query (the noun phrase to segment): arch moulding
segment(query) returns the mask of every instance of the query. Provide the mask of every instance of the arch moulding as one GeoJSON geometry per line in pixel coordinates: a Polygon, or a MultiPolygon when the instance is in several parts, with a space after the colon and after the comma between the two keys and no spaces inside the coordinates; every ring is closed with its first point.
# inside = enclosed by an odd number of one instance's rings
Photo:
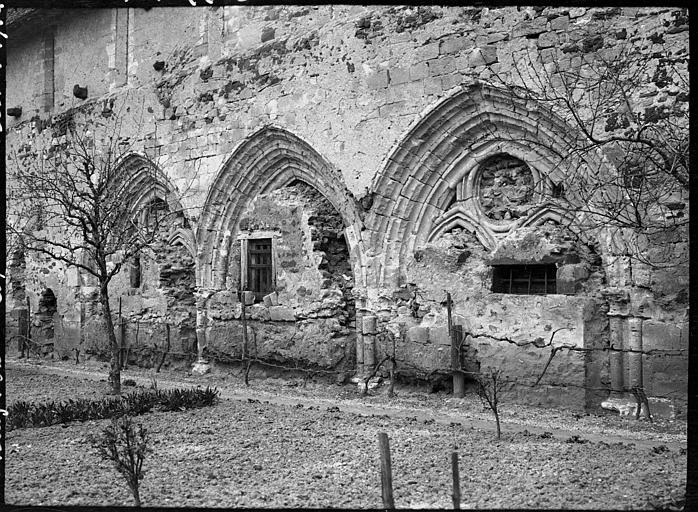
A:
{"type": "Polygon", "coordinates": [[[221,168],[211,186],[204,205],[196,237],[198,250],[197,261],[201,270],[196,282],[200,289],[218,290],[224,288],[227,271],[227,259],[241,216],[251,200],[258,195],[269,192],[299,180],[317,189],[333,206],[341,216],[345,226],[345,235],[349,246],[356,285],[361,286],[365,284],[362,260],[363,246],[361,237],[362,227],[354,198],[346,187],[341,172],[334,168],[306,141],[282,128],[271,125],[254,132],[241,142],[221,168]]]}
{"type": "MultiPolygon", "coordinates": [[[[420,116],[386,158],[372,185],[375,196],[373,207],[365,220],[371,243],[380,261],[369,281],[376,286],[398,286],[402,284],[405,263],[416,247],[455,227],[463,227],[474,233],[487,249],[493,250],[498,240],[518,225],[529,225],[545,219],[559,219],[550,208],[540,209],[541,205],[533,207],[534,219],[497,223],[486,218],[479,207],[477,185],[480,165],[489,157],[499,153],[510,155],[523,161],[529,166],[534,178],[534,201],[542,201],[541,191],[550,191],[551,183],[564,179],[568,167],[573,164],[568,157],[576,145],[575,132],[561,119],[541,106],[516,97],[506,90],[479,83],[457,88],[420,116]],[[450,200],[455,196],[455,204],[450,200]]],[[[600,159],[592,164],[602,166],[600,159]]]]}

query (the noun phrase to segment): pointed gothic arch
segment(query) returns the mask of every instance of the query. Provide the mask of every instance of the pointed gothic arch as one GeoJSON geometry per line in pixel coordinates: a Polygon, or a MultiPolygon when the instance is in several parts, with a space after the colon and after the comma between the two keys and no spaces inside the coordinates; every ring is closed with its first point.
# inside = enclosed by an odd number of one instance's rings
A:
{"type": "MultiPolygon", "coordinates": [[[[486,247],[515,227],[516,221],[504,225],[490,222],[478,207],[475,187],[480,165],[493,155],[499,153],[520,159],[531,167],[538,192],[549,191],[553,182],[561,182],[570,164],[568,157],[578,141],[568,125],[542,106],[517,98],[507,91],[479,83],[456,89],[420,115],[385,160],[372,185],[376,194],[373,207],[366,221],[371,244],[379,254],[371,281],[380,286],[400,286],[404,263],[417,246],[434,238],[436,233],[463,223],[463,227],[475,232],[486,247]],[[458,201],[469,205],[467,217],[461,205],[455,206],[461,213],[449,211],[454,208],[450,203],[454,190],[458,201]]],[[[586,161],[586,166],[599,167],[603,165],[600,158],[593,162],[586,161]]]]}
{"type": "Polygon", "coordinates": [[[222,289],[225,281],[228,253],[242,214],[249,203],[257,195],[267,193],[296,181],[301,181],[315,188],[329,201],[342,218],[357,285],[363,284],[362,247],[362,225],[354,199],[346,187],[341,172],[333,167],[306,141],[282,128],[271,125],[262,128],[249,136],[240,143],[218,173],[206,198],[197,233],[198,263],[201,270],[198,285],[202,288],[222,289]]]}
{"type": "Polygon", "coordinates": [[[116,162],[114,167],[119,170],[114,175],[112,186],[117,187],[119,196],[123,197],[123,202],[126,206],[126,212],[132,216],[143,209],[151,202],[156,199],[164,200],[173,212],[184,212],[176,192],[176,188],[154,162],[144,155],[137,153],[129,153],[116,162]]]}

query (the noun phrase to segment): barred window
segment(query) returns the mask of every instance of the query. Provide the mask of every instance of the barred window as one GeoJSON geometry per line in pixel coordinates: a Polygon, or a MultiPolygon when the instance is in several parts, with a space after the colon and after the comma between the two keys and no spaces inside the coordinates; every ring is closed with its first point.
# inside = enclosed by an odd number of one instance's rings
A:
{"type": "Polygon", "coordinates": [[[521,294],[552,294],[556,293],[556,275],[557,269],[555,264],[533,264],[529,265],[497,265],[493,266],[493,272],[492,291],[496,293],[521,294]]]}
{"type": "Polygon", "coordinates": [[[273,291],[273,274],[272,251],[272,240],[269,238],[253,239],[248,240],[247,249],[247,286],[249,290],[255,292],[255,300],[260,300],[266,295],[273,291]]]}

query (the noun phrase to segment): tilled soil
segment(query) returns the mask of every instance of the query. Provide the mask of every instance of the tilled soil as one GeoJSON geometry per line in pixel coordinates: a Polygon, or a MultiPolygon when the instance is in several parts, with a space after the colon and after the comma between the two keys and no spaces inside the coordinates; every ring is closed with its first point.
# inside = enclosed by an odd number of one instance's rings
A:
{"type": "MultiPolygon", "coordinates": [[[[135,418],[151,433],[153,451],[145,462],[146,474],[140,489],[144,506],[231,507],[320,507],[375,508],[381,506],[380,471],[377,434],[385,431],[390,438],[395,502],[399,508],[452,507],[450,455],[454,449],[459,453],[463,508],[648,508],[680,498],[684,495],[686,467],[684,422],[651,424],[613,417],[596,417],[503,404],[503,438],[497,441],[491,416],[473,396],[457,400],[447,395],[425,395],[401,388],[397,399],[379,394],[361,398],[353,387],[308,383],[306,389],[278,379],[255,379],[247,389],[236,380],[218,375],[190,378],[169,370],[157,376],[159,387],[216,384],[222,391],[220,403],[214,407],[177,413],[155,412],[135,418]]],[[[100,460],[90,443],[90,436],[97,434],[109,423],[105,420],[9,431],[6,440],[6,503],[21,505],[131,505],[133,501],[122,480],[110,464],[100,460]]],[[[8,404],[18,400],[46,401],[80,397],[101,398],[107,390],[105,370],[98,365],[34,364],[9,360],[7,371],[8,404]]],[[[125,371],[122,379],[133,378],[140,384],[149,385],[149,372],[137,369],[125,371]]]]}

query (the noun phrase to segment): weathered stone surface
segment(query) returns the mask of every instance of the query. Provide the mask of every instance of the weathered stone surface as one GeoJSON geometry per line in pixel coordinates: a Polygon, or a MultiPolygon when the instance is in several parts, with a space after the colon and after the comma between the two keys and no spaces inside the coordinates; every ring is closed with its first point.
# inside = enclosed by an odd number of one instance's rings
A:
{"type": "Polygon", "coordinates": [[[572,295],[582,289],[585,280],[589,277],[589,273],[585,265],[581,263],[579,264],[561,265],[557,270],[557,293],[572,295]]]}
{"type": "MultiPolygon", "coordinates": [[[[636,400],[632,398],[610,398],[601,403],[601,408],[619,412],[620,416],[636,416],[638,411],[638,405],[636,400]]],[[[676,415],[675,408],[670,400],[661,398],[648,397],[649,409],[649,414],[654,418],[675,419],[676,415]]],[[[640,408],[640,418],[644,418],[648,417],[647,407],[643,403],[640,408]]]]}
{"type": "Polygon", "coordinates": [[[408,329],[407,334],[407,340],[412,342],[419,343],[427,343],[429,340],[429,328],[416,326],[408,329]]]}
{"type": "Polygon", "coordinates": [[[498,61],[497,51],[497,47],[492,45],[488,46],[484,46],[476,48],[469,53],[468,58],[468,67],[474,67],[493,64],[498,61]]]}
{"type": "Polygon", "coordinates": [[[292,308],[285,306],[273,306],[269,308],[270,318],[273,321],[295,321],[295,314],[292,308]]]}
{"type": "Polygon", "coordinates": [[[434,344],[451,347],[451,338],[448,331],[448,326],[442,326],[429,329],[429,342],[434,344]]]}
{"type": "Polygon", "coordinates": [[[369,89],[377,89],[387,87],[389,82],[389,77],[388,70],[383,69],[372,72],[366,77],[366,84],[369,89]]]}
{"type": "MultiPolygon", "coordinates": [[[[7,143],[28,152],[59,147],[67,137],[43,118],[67,115],[75,81],[91,92],[79,111],[100,118],[129,110],[134,119],[153,117],[157,126],[144,129],[127,120],[124,130],[135,151],[151,158],[166,179],[155,188],[185,190],[180,215],[163,230],[152,260],[144,256],[135,272],[127,263],[111,284],[112,307],[129,320],[126,339],[134,340],[136,324],[144,364],[162,345],[164,323],[172,324],[172,342],[191,354],[194,323],[221,357],[239,357],[241,307],[235,294],[246,287],[240,232],[269,231],[274,241],[274,293],[245,301],[259,352],[272,360],[330,367],[355,360],[356,306],[379,319],[367,342],[380,339],[387,323],[405,331],[399,348],[417,373],[450,367],[443,291],[452,292],[455,315],[467,319],[479,363],[508,369],[513,380],[527,380],[544,366],[549,348],[521,348],[510,342],[534,341],[543,346],[557,329],[554,342],[602,350],[609,337],[606,314],[644,318],[642,344],[662,350],[681,345],[676,339],[688,307],[688,268],[650,269],[634,261],[628,248],[637,247],[643,257],[687,261],[687,234],[679,230],[663,233],[648,243],[628,236],[584,233],[590,241],[583,243],[554,226],[565,221],[539,208],[548,201],[524,190],[531,182],[565,184],[565,169],[552,154],[566,154],[570,131],[532,103],[518,102],[505,90],[518,84],[514,63],[526,76],[531,62],[572,72],[600,57],[615,62],[621,43],[629,58],[639,56],[645,72],[631,101],[651,123],[686,105],[688,98],[673,70],[687,80],[687,13],[683,10],[492,7],[464,17],[459,9],[444,7],[422,10],[416,19],[395,15],[388,6],[334,6],[311,9],[301,6],[250,7],[243,21],[231,6],[213,18],[207,9],[174,17],[165,9],[134,11],[128,35],[103,11],[86,12],[69,23],[54,23],[63,48],[50,76],[45,62],[37,79],[33,63],[49,55],[39,40],[8,49],[8,105],[23,105],[23,116],[8,119],[7,143]],[[543,263],[558,264],[557,293],[542,297],[492,295],[492,265],[543,263]],[[515,158],[531,167],[526,179],[508,166],[480,179],[488,156],[515,158]],[[472,84],[491,80],[495,72],[506,84],[494,94],[472,84]],[[410,342],[410,334],[428,331],[428,347],[410,342]],[[107,60],[92,48],[114,48],[107,60]],[[672,52],[671,74],[664,60],[672,52]]],[[[104,333],[97,326],[96,285],[88,276],[30,256],[10,276],[9,312],[29,297],[34,312],[45,287],[55,291],[58,318],[35,328],[55,331],[56,351],[66,350],[76,335],[92,353],[105,355],[104,333]]],[[[608,386],[608,360],[562,350],[556,355],[540,387],[513,386],[507,393],[539,403],[592,404],[584,389],[608,386]]],[[[657,352],[645,357],[642,368],[646,389],[685,396],[685,347],[675,355],[657,352]]],[[[625,120],[614,111],[597,121],[604,137],[623,134],[625,120]]],[[[689,209],[687,198],[672,198],[661,214],[678,221],[689,209]]]]}
{"type": "Polygon", "coordinates": [[[521,22],[515,26],[512,32],[512,38],[533,36],[545,32],[547,20],[543,17],[537,17],[532,20],[521,22]]]}
{"type": "Polygon", "coordinates": [[[559,43],[559,38],[557,34],[553,32],[546,32],[541,34],[538,38],[538,44],[537,42],[539,48],[548,48],[557,46],[559,43]]]}
{"type": "Polygon", "coordinates": [[[375,334],[377,331],[377,317],[370,315],[364,315],[362,318],[362,334],[375,334]]]}

